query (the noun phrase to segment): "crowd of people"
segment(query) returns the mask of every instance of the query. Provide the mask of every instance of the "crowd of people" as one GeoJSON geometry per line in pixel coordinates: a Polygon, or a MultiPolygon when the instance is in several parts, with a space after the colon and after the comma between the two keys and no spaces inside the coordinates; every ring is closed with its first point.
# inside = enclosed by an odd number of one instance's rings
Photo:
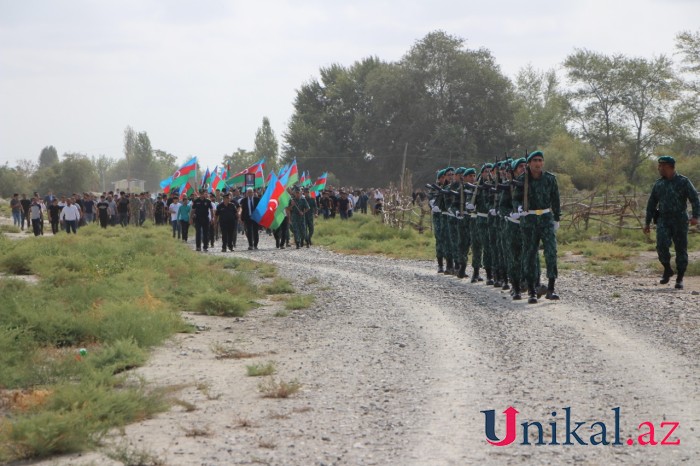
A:
{"type": "MultiPolygon", "coordinates": [[[[92,223],[99,223],[102,228],[121,226],[141,226],[147,221],[159,225],[171,225],[173,237],[188,243],[190,228],[194,228],[196,251],[208,251],[217,241],[221,241],[221,252],[232,251],[237,247],[238,235],[243,234],[248,242],[248,250],[257,250],[261,228],[253,218],[253,214],[263,193],[262,189],[248,187],[209,191],[205,189],[189,196],[181,196],[176,192],[153,196],[149,193],[104,192],[98,196],[92,193],[74,193],[69,196],[55,196],[51,191],[43,198],[36,191],[30,200],[25,194],[14,194],[10,202],[14,224],[22,230],[31,224],[35,236],[43,235],[45,218],[49,222],[53,235],[62,230],[69,234],[75,234],[80,227],[92,223]]],[[[295,186],[288,188],[292,197],[289,205],[284,211],[284,219],[280,225],[267,233],[274,236],[276,247],[282,249],[289,248],[293,237],[295,248],[311,247],[314,231],[314,220],[320,216],[324,219],[339,217],[345,219],[351,218],[354,212],[379,214],[383,209],[384,195],[381,190],[326,189],[314,196],[305,188],[295,186]]]]}
{"type": "MultiPolygon", "coordinates": [[[[521,300],[523,291],[527,291],[528,303],[535,304],[543,295],[550,300],[559,300],[559,295],[554,291],[558,275],[556,231],[559,227],[561,211],[558,185],[554,174],[544,171],[544,155],[542,151],[534,151],[525,158],[483,164],[478,173],[474,168],[448,167],[437,172],[437,178],[428,194],[436,243],[437,273],[452,274],[465,279],[469,251],[473,252],[471,284],[484,281],[480,270],[486,270],[486,284],[510,291],[513,300],[521,300]],[[543,245],[547,281],[546,285],[540,283],[539,245],[543,245]]],[[[660,283],[665,284],[676,273],[676,289],[683,289],[683,278],[688,264],[687,245],[688,224],[697,225],[700,209],[697,192],[689,180],[675,172],[675,161],[670,155],[658,158],[660,179],[655,184],[647,206],[645,231],[649,231],[652,220],[657,222],[657,253],[664,270],[660,283]],[[676,272],[671,267],[669,247],[673,241],[676,253],[676,272]],[[687,200],[692,205],[692,215],[687,215],[687,200]]]]}

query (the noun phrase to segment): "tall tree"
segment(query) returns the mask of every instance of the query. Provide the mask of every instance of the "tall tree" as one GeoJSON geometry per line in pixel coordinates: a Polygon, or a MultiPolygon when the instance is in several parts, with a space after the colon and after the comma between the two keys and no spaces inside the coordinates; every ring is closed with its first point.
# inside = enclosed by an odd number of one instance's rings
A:
{"type": "Polygon", "coordinates": [[[621,55],[608,56],[584,50],[578,50],[563,62],[569,78],[575,87],[570,96],[579,134],[596,148],[601,157],[612,159],[617,167],[623,170],[629,179],[633,179],[638,168],[654,151],[656,147],[667,141],[666,132],[662,129],[668,126],[668,122],[678,97],[678,83],[670,61],[664,55],[650,60],[642,58],[628,58],[621,55]]]}
{"type": "Polygon", "coordinates": [[[123,150],[125,158],[126,164],[126,178],[131,180],[133,171],[132,168],[133,159],[135,154],[137,142],[137,136],[135,131],[131,126],[127,126],[124,131],[124,143],[123,150]]]}
{"type": "Polygon", "coordinates": [[[262,125],[256,132],[253,151],[255,153],[258,160],[264,158],[266,161],[266,167],[270,170],[276,170],[278,167],[279,147],[277,139],[274,132],[271,127],[269,119],[263,116],[262,125]]]}
{"type": "Polygon", "coordinates": [[[59,163],[59,158],[58,153],[55,147],[51,145],[43,148],[40,154],[39,159],[39,169],[47,168],[56,164],[59,163]]]}
{"type": "Polygon", "coordinates": [[[100,186],[102,192],[108,191],[107,186],[107,174],[114,165],[115,164],[115,160],[105,155],[101,155],[97,157],[93,156],[91,160],[95,171],[100,181],[100,186]]]}

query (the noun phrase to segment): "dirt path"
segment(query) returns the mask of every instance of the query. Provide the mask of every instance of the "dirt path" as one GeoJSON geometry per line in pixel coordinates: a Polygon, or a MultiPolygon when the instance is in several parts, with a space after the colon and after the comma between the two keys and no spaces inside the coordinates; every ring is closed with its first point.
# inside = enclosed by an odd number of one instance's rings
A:
{"type": "MultiPolygon", "coordinates": [[[[311,309],[293,312],[287,317],[274,317],[280,303],[271,302],[240,320],[188,316],[202,331],[179,336],[155,352],[149,364],[137,372],[156,385],[184,385],[177,397],[185,402],[154,419],[130,426],[109,440],[134,461],[139,452],[168,464],[209,465],[242,464],[360,464],[364,465],[449,464],[692,464],[700,455],[700,363],[697,357],[700,327],[699,283],[692,282],[680,293],[655,285],[653,276],[606,280],[573,271],[559,281],[562,301],[531,305],[511,301],[506,292],[436,274],[432,263],[337,255],[321,249],[276,251],[265,236],[260,251],[233,254],[276,263],[282,275],[292,278],[299,292],[316,294],[317,302],[311,309]],[[539,421],[545,429],[544,442],[552,442],[550,423],[556,421],[558,443],[566,441],[565,410],[570,406],[572,422],[587,422],[576,432],[589,444],[592,422],[605,422],[608,442],[614,441],[614,408],[620,407],[620,440],[635,439],[635,446],[577,445],[522,445],[521,427],[515,444],[499,448],[486,443],[483,410],[496,410],[496,435],[505,436],[503,411],[511,405],[519,410],[518,422],[539,421]],[[245,377],[246,363],[275,361],[278,380],[298,380],[303,386],[299,393],[287,399],[262,398],[258,386],[260,378],[245,377]],[[682,439],[679,446],[637,446],[637,426],[646,420],[655,424],[659,443],[669,429],[660,422],[676,421],[680,425],[670,440],[682,439]],[[260,355],[252,359],[217,359],[214,348],[231,347],[260,355]]],[[[39,464],[108,464],[106,457],[100,452],[45,461],[39,464]]],[[[536,429],[530,428],[530,441],[537,441],[536,429]]]]}

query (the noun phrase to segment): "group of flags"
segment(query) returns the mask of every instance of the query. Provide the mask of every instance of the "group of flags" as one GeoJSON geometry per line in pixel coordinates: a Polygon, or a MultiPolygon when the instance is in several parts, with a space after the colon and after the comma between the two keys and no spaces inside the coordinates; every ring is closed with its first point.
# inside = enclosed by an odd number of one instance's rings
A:
{"type": "MultiPolygon", "coordinates": [[[[291,198],[287,189],[299,182],[300,187],[308,187],[311,198],[316,198],[326,185],[327,171],[313,182],[308,171],[302,172],[300,177],[296,160],[282,167],[276,175],[272,170],[265,179],[264,174],[265,163],[263,159],[237,173],[230,175],[230,166],[220,168],[217,166],[211,171],[207,169],[200,183],[199,189],[208,189],[210,193],[215,190],[245,184],[247,174],[254,173],[254,188],[266,188],[252,216],[253,219],[265,228],[276,228],[284,219],[284,209],[289,205],[291,198]]],[[[179,190],[181,196],[189,196],[195,192],[197,160],[194,156],[175,171],[173,175],[161,181],[160,186],[164,193],[179,190]]]]}

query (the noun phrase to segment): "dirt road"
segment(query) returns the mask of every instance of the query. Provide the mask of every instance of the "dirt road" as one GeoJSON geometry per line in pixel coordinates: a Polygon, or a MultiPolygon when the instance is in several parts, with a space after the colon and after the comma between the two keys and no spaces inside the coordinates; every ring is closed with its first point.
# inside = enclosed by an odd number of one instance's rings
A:
{"type": "MultiPolygon", "coordinates": [[[[436,274],[433,263],[338,255],[319,248],[277,251],[265,236],[259,251],[233,254],[276,263],[282,275],[291,278],[300,292],[318,295],[313,308],[292,313],[287,317],[273,317],[281,304],[271,301],[242,320],[187,316],[203,330],[194,335],[180,335],[158,351],[139,373],[157,385],[185,384],[177,397],[186,402],[157,418],[132,426],[110,440],[121,452],[174,464],[208,465],[239,464],[463,465],[468,464],[694,464],[700,456],[700,308],[697,281],[681,292],[657,285],[653,276],[617,280],[570,272],[558,282],[562,300],[534,305],[511,301],[507,292],[436,274]],[[262,398],[258,386],[261,378],[245,377],[245,365],[253,362],[275,361],[278,380],[298,380],[303,386],[299,393],[287,399],[262,398]],[[506,438],[505,410],[512,405],[518,412],[514,443],[495,447],[486,442],[484,411],[495,410],[495,442],[506,438]],[[253,359],[216,359],[213,349],[226,345],[260,355],[253,359]],[[536,421],[543,425],[543,445],[538,445],[538,426],[528,428],[530,446],[524,444],[522,423],[536,421]],[[639,436],[649,432],[652,423],[658,445],[639,446],[639,436]],[[665,443],[680,441],[680,445],[660,445],[675,423],[679,425],[665,443]],[[590,442],[617,441],[622,445],[594,445],[590,442]]],[[[44,462],[48,464],[104,464],[102,452],[44,462]]]]}

